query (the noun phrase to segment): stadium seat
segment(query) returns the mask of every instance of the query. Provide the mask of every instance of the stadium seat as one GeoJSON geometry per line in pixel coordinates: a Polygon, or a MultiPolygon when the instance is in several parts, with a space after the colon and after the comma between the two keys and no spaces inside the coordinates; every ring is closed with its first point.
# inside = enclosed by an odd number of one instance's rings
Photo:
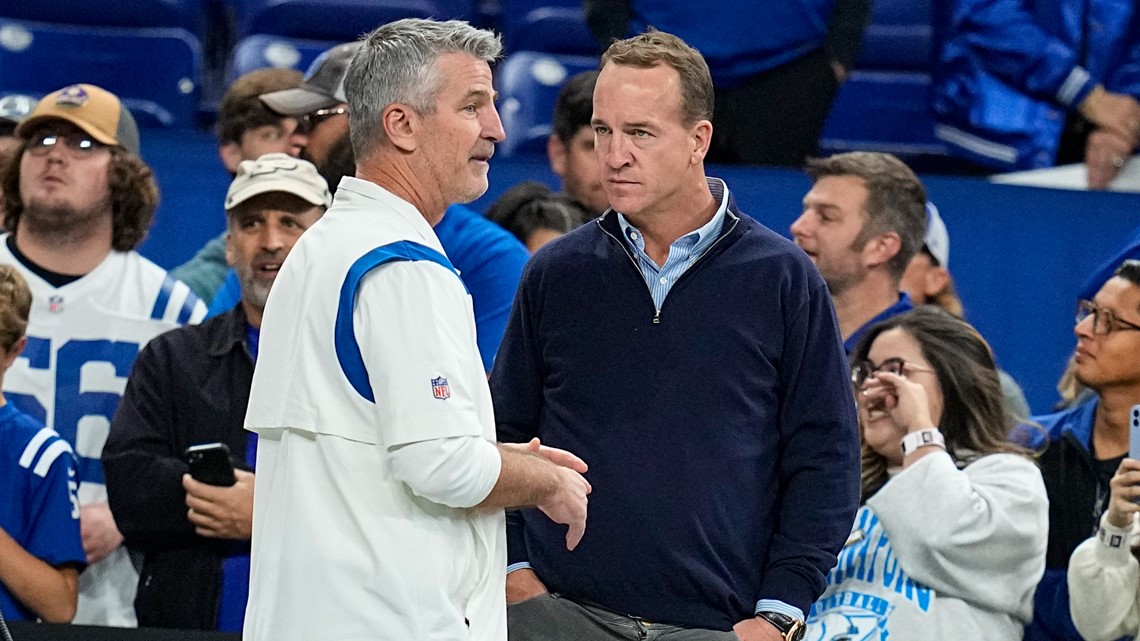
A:
{"type": "Polygon", "coordinates": [[[289,68],[305,71],[321,53],[341,42],[333,41],[303,40],[269,35],[253,35],[239,41],[234,49],[227,76],[227,85],[237,78],[253,70],[270,67],[279,68],[289,68]]]}
{"type": "Polygon", "coordinates": [[[131,110],[141,126],[190,127],[194,125],[201,58],[200,42],[187,31],[179,28],[115,28],[51,24],[0,19],[0,94],[12,92],[43,95],[69,85],[82,82],[98,85],[118,95],[131,110]]]}
{"type": "Polygon", "coordinates": [[[552,130],[551,123],[554,104],[561,86],[567,78],[582,71],[596,69],[598,65],[598,58],[591,56],[569,56],[524,51],[510,54],[501,62],[495,72],[496,88],[500,95],[499,111],[507,136],[497,151],[507,156],[544,152],[547,140],[552,130]]]}
{"type": "Polygon", "coordinates": [[[581,0],[501,0],[498,21],[503,36],[504,48],[508,54],[523,51],[529,51],[576,55],[595,55],[600,48],[586,25],[581,0]]]}
{"type": "Polygon", "coordinates": [[[449,19],[469,19],[474,13],[473,0],[232,0],[235,8],[238,38],[243,38],[256,34],[278,35],[296,38],[342,42],[351,41],[385,23],[405,17],[449,19]]]}
{"type": "Polygon", "coordinates": [[[170,27],[184,29],[200,37],[204,26],[205,7],[204,0],[117,0],[106,2],[87,0],[16,0],[0,3],[0,17],[29,22],[44,22],[65,25],[81,25],[107,27],[140,28],[170,27]]]}
{"type": "Polygon", "coordinates": [[[820,147],[826,153],[860,150],[889,152],[925,164],[931,159],[950,158],[945,145],[934,137],[934,126],[930,110],[932,31],[931,0],[873,0],[870,23],[864,33],[861,51],[854,67],[841,87],[821,136],[820,147]]]}

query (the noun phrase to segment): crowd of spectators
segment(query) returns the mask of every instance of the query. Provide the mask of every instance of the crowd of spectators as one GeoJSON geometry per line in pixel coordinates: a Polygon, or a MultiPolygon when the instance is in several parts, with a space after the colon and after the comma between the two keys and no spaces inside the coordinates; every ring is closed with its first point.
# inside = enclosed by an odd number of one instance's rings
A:
{"type": "MultiPolygon", "coordinates": [[[[1073,296],[1076,312],[1066,408],[1032,418],[1023,393],[968,321],[949,270],[951,238],[917,174],[894,155],[863,151],[813,158],[830,103],[854,62],[869,2],[819,0],[757,25],[740,7],[710,21],[700,4],[586,1],[591,27],[609,46],[599,69],[568,78],[555,104],[546,158],[563,191],[532,182],[515,185],[483,213],[450,201],[433,232],[470,298],[478,355],[489,382],[499,440],[565,447],[589,462],[591,525],[581,547],[569,551],[556,524],[535,509],[508,513],[507,615],[513,639],[601,638],[615,630],[670,633],[676,628],[719,629],[742,639],[857,638],[1112,640],[1140,634],[1139,462],[1129,457],[1129,423],[1140,404],[1140,243],[1134,237],[1073,296]],[[705,173],[705,161],[803,166],[812,183],[787,241],[738,209],[725,182],[705,173]],[[756,416],[781,425],[778,436],[749,430],[756,416]],[[646,185],[649,197],[631,196],[630,184],[646,185]]],[[[226,231],[169,274],[136,252],[151,223],[161,188],[140,153],[140,129],[119,96],[91,84],[72,84],[35,101],[18,95],[0,99],[0,382],[0,586],[3,619],[239,631],[247,617],[258,435],[243,428],[269,293],[295,242],[361,180],[345,79],[363,41],[332,46],[308,71],[258,69],[232,82],[216,122],[219,161],[231,180],[224,203],[200,203],[226,212],[226,231]],[[236,469],[230,486],[211,486],[188,475],[187,447],[224,442],[236,469]]],[[[1037,7],[955,0],[935,11],[942,40],[934,101],[940,136],[973,163],[1007,170],[1085,161],[1091,188],[1108,186],[1140,143],[1140,12],[1126,2],[1050,0],[1037,7]],[[1107,34],[1111,47],[1059,17],[1067,10],[1107,34]]],[[[412,165],[427,190],[436,164],[412,165]]],[[[414,151],[393,149],[396,166],[414,151]]]]}

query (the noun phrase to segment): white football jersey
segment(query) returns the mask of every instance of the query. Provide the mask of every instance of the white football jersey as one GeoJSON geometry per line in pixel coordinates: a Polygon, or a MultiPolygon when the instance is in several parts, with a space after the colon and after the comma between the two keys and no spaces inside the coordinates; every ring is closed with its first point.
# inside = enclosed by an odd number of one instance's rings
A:
{"type": "MultiPolygon", "coordinates": [[[[184,324],[201,322],[207,309],[183,282],[174,280],[163,269],[135,252],[113,252],[89,274],[57,289],[26,268],[7,248],[7,234],[0,236],[0,262],[14,265],[29,283],[33,298],[27,334],[28,345],[4,377],[3,394],[20,410],[44,422],[72,445],[78,458],[80,505],[107,502],[100,456],[132,366],[140,349],[153,337],[184,324]]],[[[127,626],[135,625],[133,606],[137,576],[124,547],[106,559],[87,568],[80,578],[80,597],[76,623],[127,626]]]]}

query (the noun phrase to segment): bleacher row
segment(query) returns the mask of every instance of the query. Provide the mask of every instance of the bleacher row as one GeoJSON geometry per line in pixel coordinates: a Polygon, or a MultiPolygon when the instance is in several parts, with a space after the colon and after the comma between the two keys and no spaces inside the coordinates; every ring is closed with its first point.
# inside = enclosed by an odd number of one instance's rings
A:
{"type": "MultiPolygon", "coordinates": [[[[597,66],[598,47],[587,27],[579,0],[291,0],[50,0],[0,2],[0,96],[17,92],[37,97],[74,82],[88,82],[102,86],[121,96],[144,127],[193,128],[210,122],[226,84],[243,73],[266,66],[305,69],[320,53],[334,44],[353,40],[378,25],[402,17],[458,18],[499,31],[503,37],[506,55],[496,72],[502,117],[508,138],[499,151],[507,155],[542,151],[550,131],[549,120],[557,88],[568,75],[597,66]]],[[[928,107],[932,47],[931,0],[873,0],[871,21],[864,35],[862,52],[836,100],[820,143],[825,152],[861,149],[891,152],[921,162],[946,157],[946,149],[935,137],[928,107]]]]}

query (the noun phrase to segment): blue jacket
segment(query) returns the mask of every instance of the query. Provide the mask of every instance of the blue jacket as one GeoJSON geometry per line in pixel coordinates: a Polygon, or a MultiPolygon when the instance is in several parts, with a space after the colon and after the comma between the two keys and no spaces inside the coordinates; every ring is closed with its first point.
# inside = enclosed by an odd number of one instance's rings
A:
{"type": "Polygon", "coordinates": [[[933,111],[937,122],[935,134],[961,156],[1001,170],[1027,169],[1053,166],[1066,118],[1099,82],[1108,90],[1140,97],[1140,13],[1133,0],[950,0],[934,2],[935,41],[943,43],[934,68],[933,111]]]}
{"type": "Polygon", "coordinates": [[[551,591],[657,622],[724,631],[754,614],[758,599],[774,599],[807,611],[825,587],[825,577],[850,531],[859,498],[859,441],[848,371],[829,294],[812,262],[789,241],[738,212],[731,200],[722,235],[674,284],[655,319],[655,305],[612,211],[539,250],[526,268],[490,381],[501,441],[521,442],[538,435],[544,443],[578,453],[591,466],[586,476],[593,487],[585,536],[573,553],[565,550],[565,529],[532,509],[508,524],[511,564],[527,560],[551,591]]]}

